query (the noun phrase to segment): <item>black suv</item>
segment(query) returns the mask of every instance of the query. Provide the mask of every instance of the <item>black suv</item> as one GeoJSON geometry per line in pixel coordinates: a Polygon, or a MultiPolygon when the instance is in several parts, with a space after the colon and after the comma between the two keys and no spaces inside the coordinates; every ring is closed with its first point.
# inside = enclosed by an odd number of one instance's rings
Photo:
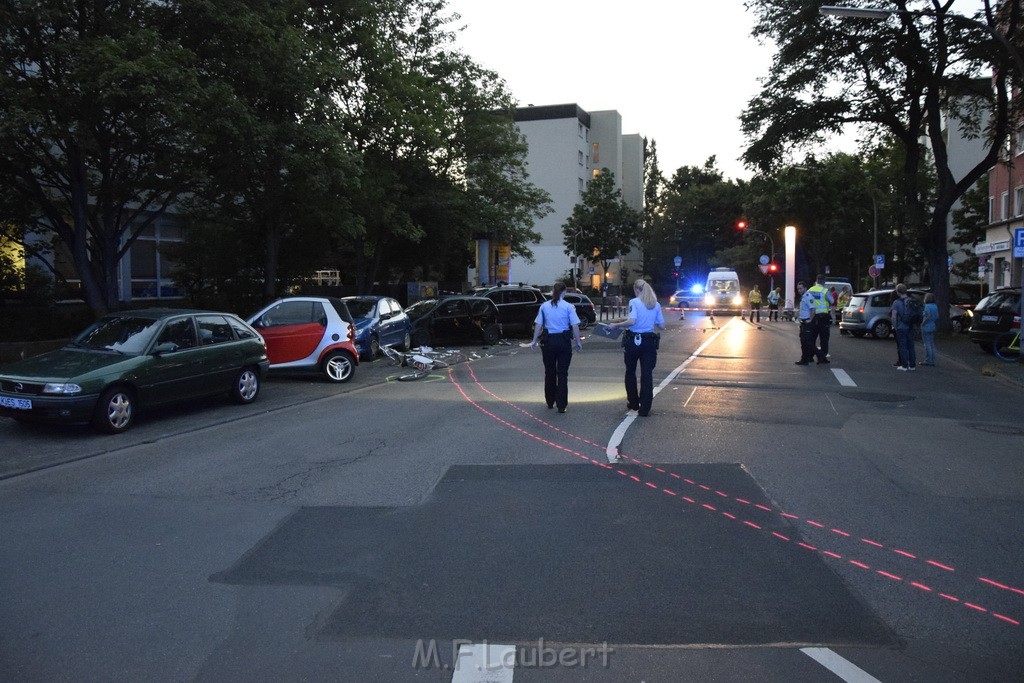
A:
{"type": "Polygon", "coordinates": [[[528,332],[532,331],[534,322],[541,305],[546,299],[539,288],[522,285],[506,285],[491,288],[483,294],[496,304],[499,314],[499,319],[505,331],[514,330],[528,332]]]}
{"type": "Polygon", "coordinates": [[[501,338],[502,329],[498,319],[498,310],[490,299],[477,296],[461,295],[438,298],[423,299],[409,306],[405,311],[411,321],[410,333],[413,344],[417,346],[432,345],[439,342],[481,342],[485,344],[494,344],[501,338]]]}
{"type": "Polygon", "coordinates": [[[981,300],[971,312],[972,318],[970,329],[970,340],[980,345],[982,349],[989,353],[993,351],[993,343],[998,335],[1011,329],[1019,329],[1020,323],[1021,287],[998,289],[981,300]]]}

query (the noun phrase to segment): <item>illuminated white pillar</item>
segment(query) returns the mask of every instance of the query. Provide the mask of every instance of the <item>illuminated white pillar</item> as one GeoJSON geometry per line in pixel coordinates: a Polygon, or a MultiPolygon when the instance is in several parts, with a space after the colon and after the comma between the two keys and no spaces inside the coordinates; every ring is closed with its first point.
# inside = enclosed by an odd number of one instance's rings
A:
{"type": "Polygon", "coordinates": [[[795,307],[795,254],[796,228],[790,224],[784,227],[785,249],[785,294],[784,292],[785,305],[784,310],[792,312],[795,307]]]}

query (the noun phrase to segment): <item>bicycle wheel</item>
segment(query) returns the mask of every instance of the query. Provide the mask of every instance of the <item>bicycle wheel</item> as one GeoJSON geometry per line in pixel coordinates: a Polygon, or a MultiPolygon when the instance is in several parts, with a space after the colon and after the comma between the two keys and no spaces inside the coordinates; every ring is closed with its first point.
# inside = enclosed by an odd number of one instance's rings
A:
{"type": "Polygon", "coordinates": [[[997,357],[1006,362],[1018,362],[1020,358],[1020,338],[1019,333],[1010,331],[1000,334],[993,343],[993,351],[997,357]]]}

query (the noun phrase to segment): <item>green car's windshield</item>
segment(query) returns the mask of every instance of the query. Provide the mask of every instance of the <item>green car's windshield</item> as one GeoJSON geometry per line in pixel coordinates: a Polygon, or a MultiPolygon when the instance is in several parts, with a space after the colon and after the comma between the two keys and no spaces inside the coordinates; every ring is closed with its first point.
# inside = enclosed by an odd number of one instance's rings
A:
{"type": "Polygon", "coordinates": [[[80,348],[114,351],[137,356],[146,350],[155,332],[160,327],[160,322],[149,318],[123,317],[119,316],[100,319],[75,338],[71,345],[80,348]]]}
{"type": "Polygon", "coordinates": [[[410,318],[417,319],[430,312],[438,303],[437,299],[423,299],[409,306],[406,310],[406,312],[410,318]]]}

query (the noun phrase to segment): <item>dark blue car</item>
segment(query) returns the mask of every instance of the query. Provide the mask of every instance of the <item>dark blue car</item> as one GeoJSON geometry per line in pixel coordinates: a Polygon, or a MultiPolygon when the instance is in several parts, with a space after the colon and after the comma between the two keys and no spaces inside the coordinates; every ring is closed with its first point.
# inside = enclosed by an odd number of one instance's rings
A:
{"type": "Polygon", "coordinates": [[[362,358],[372,359],[379,355],[382,346],[393,346],[406,351],[411,347],[410,319],[395,299],[383,296],[364,295],[347,297],[343,299],[352,315],[355,328],[355,344],[362,358]]]}

